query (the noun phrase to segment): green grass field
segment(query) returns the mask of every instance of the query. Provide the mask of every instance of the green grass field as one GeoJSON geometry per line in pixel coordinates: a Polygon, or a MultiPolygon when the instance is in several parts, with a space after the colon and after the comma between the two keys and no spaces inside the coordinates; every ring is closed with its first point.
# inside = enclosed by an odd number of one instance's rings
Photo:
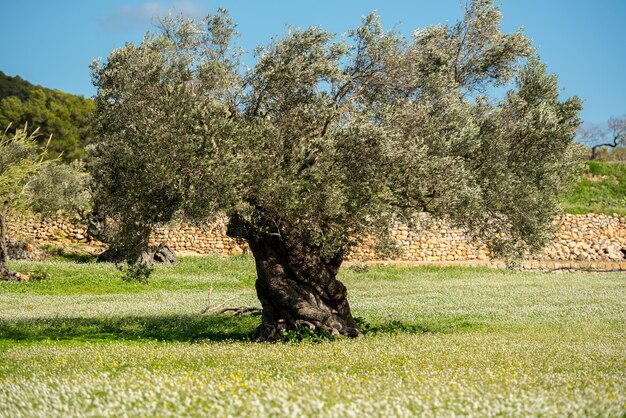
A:
{"type": "Polygon", "coordinates": [[[594,213],[599,213],[610,214],[617,213],[622,216],[626,216],[626,163],[610,163],[606,162],[588,161],[587,168],[580,181],[574,186],[570,192],[563,196],[561,200],[563,209],[567,213],[577,214],[594,213]]]}
{"type": "Polygon", "coordinates": [[[0,283],[0,417],[41,416],[447,416],[459,415],[542,416],[624,416],[626,412],[626,276],[619,274],[548,274],[468,268],[429,268],[373,267],[363,274],[345,268],[340,274],[349,289],[353,312],[372,326],[363,339],[300,343],[252,344],[245,339],[259,321],[259,317],[199,316],[211,285],[213,304],[255,305],[253,261],[249,258],[184,258],[179,266],[158,268],[148,284],[124,283],[114,266],[60,262],[10,264],[20,271],[45,269],[52,277],[41,282],[0,283]]]}

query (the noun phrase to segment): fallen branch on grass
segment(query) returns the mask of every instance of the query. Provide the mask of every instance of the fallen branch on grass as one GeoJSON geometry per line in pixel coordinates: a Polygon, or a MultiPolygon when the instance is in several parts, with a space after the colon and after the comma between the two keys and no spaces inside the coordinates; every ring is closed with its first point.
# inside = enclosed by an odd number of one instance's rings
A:
{"type": "Polygon", "coordinates": [[[249,306],[231,307],[220,307],[221,305],[212,309],[208,307],[202,310],[200,314],[209,315],[218,315],[227,313],[231,313],[235,316],[251,315],[253,316],[262,314],[262,309],[258,307],[249,306]]]}
{"type": "Polygon", "coordinates": [[[203,309],[200,313],[202,315],[218,315],[227,313],[231,313],[235,316],[252,315],[261,315],[263,309],[256,307],[249,306],[231,307],[224,306],[229,302],[235,299],[237,297],[232,297],[224,301],[217,306],[213,306],[213,287],[211,283],[208,290],[208,302],[207,307],[203,309]]]}

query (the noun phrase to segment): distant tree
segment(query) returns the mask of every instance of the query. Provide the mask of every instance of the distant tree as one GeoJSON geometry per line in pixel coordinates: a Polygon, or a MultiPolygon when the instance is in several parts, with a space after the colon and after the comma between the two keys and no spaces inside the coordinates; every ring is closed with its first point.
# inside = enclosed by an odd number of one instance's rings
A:
{"type": "Polygon", "coordinates": [[[610,148],[614,149],[626,146],[626,114],[620,118],[612,117],[607,121],[606,126],[600,126],[596,125],[586,126],[582,125],[578,131],[578,137],[580,141],[590,146],[591,152],[589,159],[593,160],[597,159],[602,149],[610,148]]]}
{"type": "Polygon", "coordinates": [[[0,280],[8,280],[17,278],[16,274],[8,269],[7,264],[8,259],[7,242],[7,225],[10,207],[30,207],[38,212],[49,213],[59,210],[68,210],[84,203],[86,183],[84,170],[82,174],[77,166],[57,166],[54,162],[45,159],[45,148],[39,147],[37,138],[38,134],[37,129],[29,134],[25,125],[23,129],[17,129],[14,135],[9,136],[6,132],[0,137],[0,201],[2,205],[0,209],[0,280]],[[51,196],[58,196],[54,200],[51,196]]]}
{"type": "Polygon", "coordinates": [[[83,165],[77,162],[68,164],[52,162],[43,165],[30,179],[25,188],[25,201],[29,209],[36,213],[49,217],[57,215],[59,211],[69,214],[77,215],[82,219],[86,219],[88,212],[91,208],[91,196],[89,190],[90,178],[83,165]]]}
{"type": "Polygon", "coordinates": [[[4,72],[0,71],[0,100],[6,97],[15,96],[21,100],[25,100],[29,97],[30,91],[37,87],[32,84],[18,76],[12,77],[5,74],[4,72]]]}
{"type": "Polygon", "coordinates": [[[560,101],[557,80],[533,54],[529,41],[520,31],[509,35],[500,33],[501,14],[492,0],[471,1],[462,21],[453,26],[435,26],[416,31],[411,39],[384,30],[373,13],[342,42],[320,28],[290,30],[284,37],[257,51],[258,62],[250,71],[241,71],[233,45],[234,25],[223,9],[200,24],[183,20],[165,20],[159,34],[149,34],[139,46],[129,44],[112,52],[106,62],[93,64],[93,81],[98,89],[92,173],[96,209],[115,224],[118,238],[133,259],[144,249],[152,226],[181,215],[200,220],[219,211],[229,216],[228,235],[247,240],[257,263],[256,291],[263,308],[262,322],[252,339],[261,341],[281,339],[285,331],[306,327],[353,336],[361,333],[351,314],[345,287],[336,277],[346,253],[369,235],[388,243],[390,226],[396,220],[409,221],[419,210],[444,217],[491,241],[496,254],[512,254],[541,247],[550,238],[551,220],[558,211],[557,198],[579,163],[573,138],[579,123],[580,101],[576,98],[560,101]],[[516,82],[500,102],[488,96],[494,86],[508,86],[516,82]]]}
{"type": "MultiPolygon", "coordinates": [[[[47,158],[54,159],[60,156],[63,161],[67,162],[81,158],[84,154],[84,149],[90,139],[90,129],[95,107],[92,100],[59,91],[32,85],[18,77],[10,77],[0,74],[0,126],[23,126],[27,122],[33,129],[39,129],[39,146],[43,145],[42,141],[52,136],[52,140],[48,146],[47,158]]],[[[7,134],[13,134],[14,130],[9,130],[7,134]]]]}

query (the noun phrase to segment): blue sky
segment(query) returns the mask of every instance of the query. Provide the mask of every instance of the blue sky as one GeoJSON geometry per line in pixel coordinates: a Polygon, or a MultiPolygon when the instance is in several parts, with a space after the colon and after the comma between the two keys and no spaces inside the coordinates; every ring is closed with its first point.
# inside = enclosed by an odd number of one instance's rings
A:
{"type": "MultiPolygon", "coordinates": [[[[386,28],[394,27],[407,35],[417,28],[432,24],[454,22],[462,16],[464,0],[373,1],[369,0],[270,0],[266,1],[224,0],[220,1],[206,0],[143,0],[0,0],[2,23],[0,27],[0,70],[10,75],[18,75],[34,83],[89,97],[96,93],[90,81],[88,65],[94,58],[104,57],[127,41],[139,42],[146,31],[154,29],[154,18],[171,10],[198,18],[220,6],[229,9],[236,22],[241,36],[240,43],[247,51],[267,42],[272,36],[283,34],[288,25],[302,27],[317,25],[339,34],[359,24],[361,16],[375,10],[380,14],[386,28]]],[[[522,26],[550,70],[558,74],[564,97],[578,94],[584,101],[583,120],[599,124],[610,117],[626,114],[626,0],[500,0],[504,31],[510,32],[522,26]]]]}

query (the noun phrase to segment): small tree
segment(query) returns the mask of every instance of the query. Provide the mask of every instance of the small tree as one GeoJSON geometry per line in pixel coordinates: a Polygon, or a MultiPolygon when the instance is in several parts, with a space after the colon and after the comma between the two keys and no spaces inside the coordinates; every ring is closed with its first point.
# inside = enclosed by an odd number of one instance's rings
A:
{"type": "Polygon", "coordinates": [[[495,254],[511,254],[541,247],[550,238],[550,222],[558,210],[557,198],[578,163],[573,137],[579,122],[580,101],[576,98],[560,101],[556,77],[547,73],[522,33],[502,34],[499,29],[501,13],[491,0],[470,2],[463,20],[454,26],[432,26],[415,32],[410,40],[383,29],[373,13],[343,41],[317,27],[292,31],[257,51],[258,62],[250,71],[240,71],[233,45],[234,25],[223,10],[199,23],[181,20],[165,20],[161,34],[148,35],[140,45],[115,50],[104,64],[93,64],[97,117],[93,172],[96,207],[117,223],[118,238],[130,249],[128,256],[135,259],[146,243],[152,225],[180,215],[202,220],[219,210],[229,215],[228,235],[246,239],[257,262],[256,290],[263,308],[262,322],[252,338],[260,341],[281,339],[285,331],[308,327],[353,336],[361,333],[349,310],[346,287],[335,277],[347,252],[369,234],[388,242],[390,225],[397,220],[410,220],[418,211],[427,211],[470,229],[475,235],[491,240],[495,254]],[[515,84],[500,102],[488,96],[494,86],[508,86],[513,79],[515,84]]]}
{"type": "Polygon", "coordinates": [[[37,138],[38,129],[29,134],[25,125],[23,129],[17,129],[14,135],[8,136],[6,130],[0,139],[0,199],[2,206],[0,213],[0,280],[8,280],[17,278],[16,273],[8,270],[7,227],[9,209],[12,205],[16,208],[29,208],[39,213],[50,215],[59,210],[78,210],[88,204],[90,199],[87,189],[87,175],[77,163],[70,166],[59,165],[54,161],[45,160],[46,149],[39,146],[37,138]]]}
{"type": "Polygon", "coordinates": [[[89,176],[81,163],[75,161],[69,164],[60,164],[53,162],[44,164],[30,180],[25,188],[27,205],[33,212],[48,216],[54,216],[60,211],[77,215],[82,219],[86,217],[91,205],[91,196],[89,190],[89,176]]]}
{"type": "Polygon", "coordinates": [[[9,137],[6,130],[0,139],[0,200],[2,204],[0,211],[0,279],[6,280],[17,277],[15,273],[10,271],[7,266],[8,256],[7,241],[6,237],[8,212],[10,205],[23,197],[25,187],[30,179],[43,164],[43,154],[39,152],[36,139],[37,131],[28,134],[26,125],[23,129],[18,129],[13,136],[9,137]]]}
{"type": "Polygon", "coordinates": [[[605,127],[595,125],[591,126],[580,126],[578,133],[579,139],[590,146],[591,152],[590,159],[594,160],[598,158],[600,150],[608,147],[614,149],[626,146],[626,114],[620,118],[613,117],[608,120],[605,127]]]}

